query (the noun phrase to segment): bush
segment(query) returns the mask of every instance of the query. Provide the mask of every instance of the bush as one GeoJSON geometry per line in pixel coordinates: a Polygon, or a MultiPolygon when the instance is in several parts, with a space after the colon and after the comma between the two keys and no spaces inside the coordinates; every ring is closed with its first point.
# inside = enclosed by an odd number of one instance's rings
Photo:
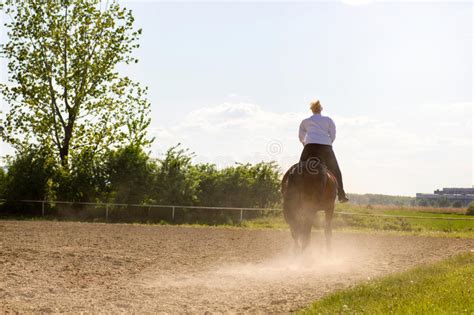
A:
{"type": "Polygon", "coordinates": [[[198,192],[198,204],[202,205],[234,207],[271,207],[280,201],[280,195],[279,191],[280,183],[280,174],[276,163],[272,162],[268,163],[262,162],[254,165],[248,164],[239,164],[219,170],[213,165],[205,164],[197,165],[195,171],[199,180],[198,192]]]}
{"type": "Polygon", "coordinates": [[[5,197],[6,179],[6,173],[2,167],[0,167],[0,199],[4,199],[5,197]]]}
{"type": "Polygon", "coordinates": [[[113,195],[114,202],[118,203],[133,204],[139,204],[147,201],[152,191],[151,188],[153,181],[153,177],[156,172],[156,166],[151,163],[148,155],[143,151],[141,147],[133,145],[129,145],[110,154],[106,163],[106,170],[108,181],[110,185],[110,190],[113,195]]]}
{"type": "Polygon", "coordinates": [[[100,155],[88,150],[84,150],[77,155],[71,157],[71,161],[69,171],[62,170],[59,174],[57,181],[59,183],[58,193],[59,199],[71,201],[86,202],[98,202],[96,201],[130,204],[135,204],[142,203],[147,201],[151,190],[153,171],[156,168],[152,164],[147,154],[138,146],[131,145],[126,147],[100,155]]]}
{"type": "Polygon", "coordinates": [[[99,200],[104,200],[107,189],[107,182],[104,157],[96,155],[91,151],[86,149],[79,153],[70,156],[70,161],[69,171],[61,168],[58,174],[56,180],[58,184],[57,193],[58,199],[62,200],[84,202],[93,202],[99,200]]]}
{"type": "MultiPolygon", "coordinates": [[[[37,149],[23,152],[19,154],[7,164],[9,170],[6,176],[0,168],[0,199],[2,195],[2,183],[5,183],[5,197],[10,200],[52,200],[82,202],[111,202],[123,204],[153,204],[235,207],[275,207],[280,201],[280,172],[276,163],[239,164],[221,169],[212,164],[192,164],[193,154],[177,146],[170,148],[162,159],[152,160],[140,146],[130,145],[126,147],[100,154],[86,148],[70,156],[68,167],[62,167],[58,161],[45,151],[37,149]]],[[[234,211],[201,211],[181,209],[176,214],[175,222],[218,223],[239,221],[239,213],[234,211]]],[[[170,220],[170,209],[148,211],[147,208],[122,207],[110,210],[110,219],[118,221],[130,221],[134,213],[133,220],[151,219],[156,220],[170,220]]],[[[95,214],[104,210],[91,209],[86,205],[71,205],[57,204],[47,210],[47,214],[80,218],[81,213],[89,211],[95,214]]],[[[259,211],[245,214],[247,219],[262,215],[259,211]]],[[[29,204],[21,204],[25,209],[33,207],[29,204]]]]}
{"type": "Polygon", "coordinates": [[[468,206],[466,210],[466,215],[474,215],[474,202],[471,202],[468,206]]]}
{"type": "Polygon", "coordinates": [[[50,153],[42,149],[29,149],[20,153],[14,158],[7,161],[7,168],[8,170],[5,182],[5,199],[10,200],[44,200],[54,198],[54,182],[53,180],[57,173],[56,162],[50,153]]]}
{"type": "Polygon", "coordinates": [[[158,161],[156,166],[157,170],[155,174],[152,197],[154,201],[160,204],[189,205],[195,204],[197,200],[198,174],[194,170],[194,168],[191,162],[193,155],[188,150],[180,149],[179,145],[169,149],[164,158],[158,161]]]}
{"type": "Polygon", "coordinates": [[[7,202],[2,205],[2,212],[18,215],[39,215],[41,207],[39,203],[28,204],[18,201],[23,200],[45,200],[55,198],[55,186],[54,179],[57,173],[56,162],[50,153],[43,149],[31,148],[21,152],[14,158],[7,159],[7,173],[3,175],[3,195],[7,202]]]}

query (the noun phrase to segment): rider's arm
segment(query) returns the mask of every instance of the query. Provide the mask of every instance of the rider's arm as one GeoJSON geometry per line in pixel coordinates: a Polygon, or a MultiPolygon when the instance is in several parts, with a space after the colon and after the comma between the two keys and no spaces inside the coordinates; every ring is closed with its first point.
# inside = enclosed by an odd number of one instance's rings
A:
{"type": "Polygon", "coordinates": [[[300,142],[304,145],[304,141],[306,134],[306,129],[304,125],[304,121],[302,121],[299,128],[299,138],[300,142]]]}
{"type": "Polygon", "coordinates": [[[335,124],[332,119],[329,119],[329,135],[331,139],[331,140],[333,143],[336,137],[336,128],[335,124]]]}

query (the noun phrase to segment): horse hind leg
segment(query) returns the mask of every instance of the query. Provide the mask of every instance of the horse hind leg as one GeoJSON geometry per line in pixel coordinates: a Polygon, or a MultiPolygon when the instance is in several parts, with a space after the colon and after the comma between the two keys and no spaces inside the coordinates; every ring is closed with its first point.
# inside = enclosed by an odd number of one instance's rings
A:
{"type": "Polygon", "coordinates": [[[294,255],[298,255],[301,251],[300,243],[301,239],[300,234],[301,236],[301,225],[299,221],[298,212],[299,214],[299,208],[294,198],[287,198],[283,204],[283,212],[285,221],[287,222],[290,228],[291,235],[294,241],[292,250],[294,255]]]}
{"type": "Polygon", "coordinates": [[[285,213],[285,219],[289,226],[291,235],[293,240],[293,242],[292,251],[294,255],[298,255],[300,252],[300,247],[299,243],[300,237],[299,225],[296,219],[292,216],[287,213],[285,213]]]}
{"type": "Polygon", "coordinates": [[[293,239],[293,246],[292,250],[294,255],[295,255],[299,254],[300,250],[299,239],[299,234],[297,229],[294,223],[289,225],[291,226],[290,227],[291,235],[293,239]]]}
{"type": "Polygon", "coordinates": [[[327,252],[330,253],[332,249],[332,222],[334,211],[334,206],[332,206],[325,210],[325,235],[327,252]]]}
{"type": "Polygon", "coordinates": [[[305,251],[310,243],[311,239],[311,233],[312,223],[310,222],[305,222],[302,227],[301,236],[301,242],[302,250],[305,251]]]}

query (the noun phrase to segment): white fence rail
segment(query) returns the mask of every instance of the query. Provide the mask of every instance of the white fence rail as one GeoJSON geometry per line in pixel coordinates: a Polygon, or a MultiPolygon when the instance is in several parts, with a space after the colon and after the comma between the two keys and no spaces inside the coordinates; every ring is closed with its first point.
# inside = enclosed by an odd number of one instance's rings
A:
{"type": "Polygon", "coordinates": [[[243,221],[243,217],[244,211],[270,211],[279,212],[283,210],[275,208],[257,208],[235,207],[227,207],[205,206],[195,206],[173,205],[145,204],[134,204],[112,203],[105,203],[83,202],[59,201],[37,200],[16,200],[12,202],[23,203],[34,203],[41,204],[41,215],[45,217],[45,205],[58,205],[62,204],[73,205],[89,205],[104,208],[105,210],[105,218],[107,222],[109,218],[109,209],[112,207],[138,207],[151,209],[152,208],[165,208],[171,210],[171,216],[173,221],[175,218],[176,209],[188,209],[215,210],[236,211],[240,211],[240,222],[243,221]]]}
{"type": "MultiPolygon", "coordinates": [[[[239,217],[240,222],[242,222],[244,218],[244,211],[251,211],[281,212],[283,209],[275,208],[257,208],[235,207],[200,206],[171,205],[149,204],[133,204],[111,203],[78,202],[65,201],[32,200],[16,200],[12,202],[27,203],[34,203],[41,204],[41,215],[45,217],[45,205],[58,205],[62,204],[75,205],[88,205],[105,208],[105,218],[108,223],[109,217],[109,211],[111,207],[137,207],[148,208],[149,212],[153,208],[163,208],[170,209],[172,221],[175,217],[176,209],[195,209],[215,211],[215,210],[234,211],[239,211],[240,216],[239,217]]],[[[474,221],[474,218],[465,217],[465,218],[442,217],[428,216],[417,216],[395,215],[368,213],[360,213],[352,212],[336,211],[335,214],[345,216],[364,216],[375,217],[407,219],[443,220],[452,221],[474,221]]]]}

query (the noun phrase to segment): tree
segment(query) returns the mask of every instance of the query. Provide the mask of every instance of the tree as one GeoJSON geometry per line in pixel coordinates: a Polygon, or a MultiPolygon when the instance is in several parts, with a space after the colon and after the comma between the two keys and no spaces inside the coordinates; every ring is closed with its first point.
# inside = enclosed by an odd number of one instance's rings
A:
{"type": "Polygon", "coordinates": [[[19,150],[34,144],[50,147],[64,168],[68,168],[71,151],[86,149],[90,152],[99,153],[127,142],[149,143],[145,136],[145,130],[151,121],[147,118],[151,107],[146,98],[146,90],[129,78],[120,76],[116,69],[117,65],[138,62],[131,55],[132,51],[139,46],[137,42],[142,30],[133,28],[134,19],[131,11],[121,7],[116,0],[104,5],[100,0],[68,0],[48,1],[36,0],[24,1],[4,0],[3,9],[12,21],[4,23],[8,30],[8,42],[0,48],[1,55],[8,59],[8,83],[0,84],[0,92],[11,107],[2,124],[1,137],[19,150]]]}

